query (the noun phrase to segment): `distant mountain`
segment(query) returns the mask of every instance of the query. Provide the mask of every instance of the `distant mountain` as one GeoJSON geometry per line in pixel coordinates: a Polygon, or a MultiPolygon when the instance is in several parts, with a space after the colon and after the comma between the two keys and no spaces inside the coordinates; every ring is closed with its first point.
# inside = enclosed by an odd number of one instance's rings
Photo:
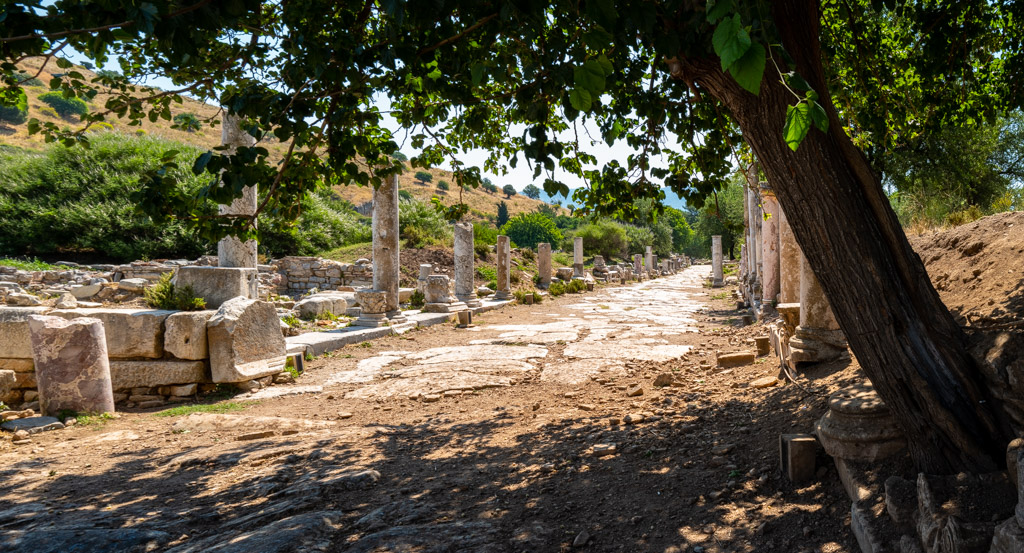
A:
{"type": "MultiPolygon", "coordinates": [[[[666,195],[664,205],[678,209],[685,210],[687,203],[681,198],[668,188],[663,188],[666,195]]],[[[542,190],[540,199],[548,203],[556,201],[561,201],[563,207],[568,207],[573,204],[572,199],[572,191],[570,191],[569,197],[565,198],[559,195],[553,197],[548,195],[542,190]]]]}

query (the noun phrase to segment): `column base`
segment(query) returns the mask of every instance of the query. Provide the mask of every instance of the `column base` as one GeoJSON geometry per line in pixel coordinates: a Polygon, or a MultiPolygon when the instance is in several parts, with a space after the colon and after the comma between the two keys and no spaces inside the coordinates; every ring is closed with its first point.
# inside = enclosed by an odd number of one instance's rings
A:
{"type": "Polygon", "coordinates": [[[403,314],[401,310],[390,311],[384,314],[388,320],[391,324],[395,324],[407,322],[407,317],[403,314]]]}
{"type": "Polygon", "coordinates": [[[470,295],[456,295],[456,297],[459,301],[463,303],[469,308],[477,308],[483,306],[480,300],[475,293],[470,295]]]}
{"type": "Polygon", "coordinates": [[[362,312],[359,317],[351,323],[351,326],[360,327],[376,328],[379,327],[387,326],[389,322],[385,314],[383,313],[368,313],[362,312]]]}
{"type": "Polygon", "coordinates": [[[454,302],[450,303],[429,303],[425,305],[422,311],[426,313],[454,313],[466,310],[467,308],[467,304],[462,302],[454,302]]]}
{"type": "Polygon", "coordinates": [[[790,362],[794,364],[801,363],[815,363],[836,360],[849,356],[845,337],[841,330],[832,330],[820,329],[797,326],[793,336],[789,339],[790,353],[790,362]]]}
{"type": "Polygon", "coordinates": [[[573,264],[573,278],[582,278],[585,276],[585,272],[583,264],[573,264]]]}
{"type": "Polygon", "coordinates": [[[498,290],[493,296],[493,299],[499,301],[506,301],[511,299],[514,297],[510,291],[502,291],[498,290]]]}

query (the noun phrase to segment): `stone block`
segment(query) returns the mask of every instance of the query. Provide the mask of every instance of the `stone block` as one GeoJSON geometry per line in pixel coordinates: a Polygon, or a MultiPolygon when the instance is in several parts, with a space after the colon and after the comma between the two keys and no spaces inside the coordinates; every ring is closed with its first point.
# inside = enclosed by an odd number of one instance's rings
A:
{"type": "Polygon", "coordinates": [[[98,294],[103,287],[102,284],[91,284],[71,288],[70,292],[76,299],[83,300],[91,298],[98,294]]]}
{"type": "Polygon", "coordinates": [[[873,462],[896,455],[905,449],[906,441],[888,409],[869,384],[861,384],[839,390],[830,396],[828,412],[816,423],[816,434],[819,438],[825,451],[832,456],[854,461],[873,462]]]}
{"type": "Polygon", "coordinates": [[[8,370],[18,373],[34,372],[34,364],[32,359],[12,358],[0,358],[0,370],[8,370]]]}
{"type": "Polygon", "coordinates": [[[286,345],[275,308],[271,303],[243,298],[235,298],[225,302],[207,323],[210,357],[211,375],[214,382],[235,383],[272,375],[282,371],[285,361],[286,345]]]}
{"type": "Polygon", "coordinates": [[[35,372],[26,372],[24,373],[15,373],[13,389],[36,389],[38,385],[35,372]]]}
{"type": "Polygon", "coordinates": [[[174,281],[176,286],[191,286],[197,296],[205,299],[208,308],[218,308],[227,301],[235,297],[254,298],[258,296],[258,285],[257,272],[256,268],[188,266],[179,268],[175,276],[174,281]]]}
{"type": "Polygon", "coordinates": [[[110,369],[112,386],[114,390],[129,390],[135,388],[150,388],[164,386],[208,382],[210,378],[205,362],[201,361],[157,360],[133,361],[124,361],[110,360],[110,369]]]}
{"type": "Polygon", "coordinates": [[[44,415],[54,415],[66,410],[91,413],[114,412],[108,355],[105,346],[104,327],[101,320],[85,317],[66,319],[61,317],[36,315],[29,318],[30,334],[36,373],[17,373],[21,375],[37,375],[40,406],[44,415]]]}
{"type": "Polygon", "coordinates": [[[164,322],[175,311],[144,309],[82,308],[71,310],[54,310],[48,314],[68,319],[87,317],[102,320],[105,331],[108,354],[111,359],[142,358],[161,358],[164,352],[164,322]]]}
{"type": "Polygon", "coordinates": [[[757,352],[757,356],[763,356],[768,355],[771,351],[771,344],[769,336],[758,336],[753,339],[757,352]]]}
{"type": "Polygon", "coordinates": [[[746,352],[735,352],[731,353],[721,353],[717,354],[717,362],[718,366],[723,368],[740,366],[749,364],[754,362],[756,357],[754,353],[746,352]]]}
{"type": "Polygon", "coordinates": [[[216,312],[208,309],[207,311],[177,312],[169,315],[165,321],[164,346],[165,351],[178,359],[191,360],[200,360],[209,358],[207,336],[207,322],[216,312]]]}
{"type": "Polygon", "coordinates": [[[32,353],[29,335],[28,316],[44,314],[49,309],[45,307],[16,307],[0,306],[0,358],[11,358],[32,359],[32,353]]]}
{"type": "Polygon", "coordinates": [[[781,471],[789,480],[796,484],[810,482],[816,475],[816,463],[817,441],[813,436],[806,434],[781,434],[779,440],[781,471]]]}
{"type": "Polygon", "coordinates": [[[129,278],[118,281],[118,288],[119,290],[141,294],[144,289],[149,283],[148,279],[140,278],[129,278]]]}
{"type": "Polygon", "coordinates": [[[15,372],[8,370],[0,370],[0,396],[4,396],[10,393],[14,389],[15,379],[15,372]]]}

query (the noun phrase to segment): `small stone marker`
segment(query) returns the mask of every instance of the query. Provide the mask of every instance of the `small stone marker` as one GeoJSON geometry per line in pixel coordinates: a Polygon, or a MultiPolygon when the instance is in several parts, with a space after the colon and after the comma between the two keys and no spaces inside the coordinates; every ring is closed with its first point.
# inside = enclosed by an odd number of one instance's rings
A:
{"type": "Polygon", "coordinates": [[[758,357],[768,355],[771,351],[771,347],[770,340],[769,336],[758,336],[753,339],[756,347],[758,357]]]}
{"type": "Polygon", "coordinates": [[[717,354],[717,365],[724,368],[746,365],[754,362],[756,357],[754,353],[746,352],[735,352],[733,353],[721,353],[717,354]]]}
{"type": "Polygon", "coordinates": [[[817,441],[814,437],[808,434],[781,434],[779,440],[781,472],[793,483],[801,483],[809,481],[815,477],[817,441]]]}
{"type": "Polygon", "coordinates": [[[634,397],[643,395],[644,391],[640,384],[627,388],[626,393],[627,397],[634,397]]]}
{"type": "Polygon", "coordinates": [[[103,323],[99,319],[84,317],[69,320],[60,317],[31,315],[28,320],[33,359],[36,370],[41,411],[45,415],[54,415],[63,410],[97,413],[114,412],[114,405],[110,369],[103,323]]]}
{"type": "Polygon", "coordinates": [[[637,413],[632,413],[624,416],[622,420],[626,424],[636,424],[644,422],[646,418],[643,414],[637,413]]]}

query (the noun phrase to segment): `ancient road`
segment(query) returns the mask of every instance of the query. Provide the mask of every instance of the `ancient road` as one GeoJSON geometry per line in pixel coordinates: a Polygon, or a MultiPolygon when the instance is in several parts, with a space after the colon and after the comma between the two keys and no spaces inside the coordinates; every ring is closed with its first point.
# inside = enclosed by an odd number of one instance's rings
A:
{"type": "Polygon", "coordinates": [[[470,330],[441,325],[348,347],[314,361],[296,383],[231,397],[178,416],[160,416],[160,410],[124,413],[118,418],[36,435],[27,447],[0,441],[0,550],[6,552],[128,551],[219,552],[397,552],[648,551],[660,553],[746,551],[851,551],[852,541],[836,510],[849,508],[833,477],[797,490],[780,481],[774,455],[779,432],[808,427],[821,412],[822,401],[781,386],[765,390],[746,386],[752,380],[778,373],[770,358],[730,370],[715,370],[715,351],[740,351],[757,329],[739,328],[728,290],[702,288],[710,267],[695,265],[676,275],[627,286],[611,286],[530,306],[510,306],[481,316],[470,330]]]}

